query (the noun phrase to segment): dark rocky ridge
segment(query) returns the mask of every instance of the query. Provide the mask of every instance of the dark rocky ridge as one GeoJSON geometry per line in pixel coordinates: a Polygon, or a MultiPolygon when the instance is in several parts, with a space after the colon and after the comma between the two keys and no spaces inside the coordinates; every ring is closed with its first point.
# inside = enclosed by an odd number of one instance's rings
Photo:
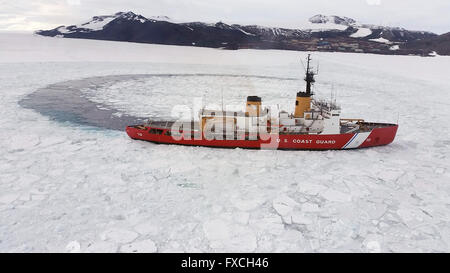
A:
{"type": "Polygon", "coordinates": [[[330,23],[344,27],[338,29],[321,29],[311,30],[264,27],[253,25],[226,24],[222,22],[210,24],[200,22],[178,23],[171,22],[169,18],[165,17],[146,18],[131,12],[120,12],[110,16],[94,16],[91,21],[80,25],[62,26],[49,30],[40,30],[35,33],[45,36],[55,36],[67,38],[76,38],[133,42],[176,45],[181,45],[233,49],[247,48],[322,51],[332,51],[386,54],[406,54],[427,55],[434,51],[440,54],[448,54],[447,50],[437,50],[434,46],[442,47],[438,35],[429,32],[419,31],[411,31],[400,28],[396,28],[359,24],[355,20],[346,17],[317,15],[311,18],[310,22],[319,26],[330,23]],[[370,30],[370,34],[363,37],[351,37],[362,28],[370,30]]]}
{"type": "Polygon", "coordinates": [[[426,52],[433,51],[440,55],[450,55],[450,32],[434,37],[430,38],[431,39],[415,40],[410,42],[405,45],[405,48],[412,50],[422,50],[426,52]]]}

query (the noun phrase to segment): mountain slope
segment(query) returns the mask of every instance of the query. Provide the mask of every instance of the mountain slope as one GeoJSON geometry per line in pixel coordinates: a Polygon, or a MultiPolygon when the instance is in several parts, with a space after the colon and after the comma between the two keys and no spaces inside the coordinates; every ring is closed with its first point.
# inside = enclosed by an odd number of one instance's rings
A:
{"type": "Polygon", "coordinates": [[[399,46],[417,40],[425,40],[438,36],[433,33],[421,31],[410,31],[405,29],[361,24],[350,18],[337,16],[316,15],[310,18],[307,27],[303,29],[291,29],[250,25],[228,24],[221,22],[213,24],[198,22],[177,23],[166,16],[160,16],[148,18],[131,12],[119,12],[113,15],[99,16],[93,17],[90,21],[80,25],[61,26],[51,30],[40,30],[35,33],[45,36],[50,36],[135,42],[178,45],[191,45],[217,48],[221,47],[230,49],[247,48],[270,48],[277,49],[364,52],[387,54],[414,54],[418,50],[399,46]]]}
{"type": "Polygon", "coordinates": [[[131,12],[120,12],[110,16],[93,17],[90,22],[77,26],[59,27],[51,30],[43,31],[38,31],[35,33],[46,36],[55,36],[69,38],[80,38],[148,43],[182,45],[195,45],[209,47],[220,47],[225,45],[229,42],[243,42],[253,40],[253,37],[237,29],[231,28],[225,28],[218,23],[215,25],[209,25],[201,23],[178,24],[166,21],[168,17],[157,17],[161,20],[149,19],[131,12]],[[103,23],[102,27],[98,28],[99,24],[103,23]]]}
{"type": "Polygon", "coordinates": [[[443,34],[433,38],[424,40],[418,40],[410,42],[405,45],[405,48],[419,50],[433,51],[440,55],[450,55],[450,32],[443,34]]]}

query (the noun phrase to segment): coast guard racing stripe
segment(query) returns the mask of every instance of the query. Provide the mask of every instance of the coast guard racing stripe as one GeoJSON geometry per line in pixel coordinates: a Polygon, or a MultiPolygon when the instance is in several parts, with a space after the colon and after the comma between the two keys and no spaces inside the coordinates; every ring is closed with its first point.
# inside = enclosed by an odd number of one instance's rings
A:
{"type": "Polygon", "coordinates": [[[367,138],[370,134],[372,132],[365,132],[363,133],[357,133],[344,145],[342,149],[350,149],[359,147],[367,138]]]}

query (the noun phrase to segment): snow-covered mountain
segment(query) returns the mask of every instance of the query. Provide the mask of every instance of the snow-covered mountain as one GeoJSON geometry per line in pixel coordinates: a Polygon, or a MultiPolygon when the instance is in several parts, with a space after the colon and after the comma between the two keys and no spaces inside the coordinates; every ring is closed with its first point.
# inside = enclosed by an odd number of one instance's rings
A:
{"type": "Polygon", "coordinates": [[[356,22],[355,20],[347,17],[342,17],[333,15],[331,16],[327,16],[319,14],[314,16],[309,19],[309,22],[316,24],[333,24],[350,26],[355,24],[356,22]]]}
{"type": "Polygon", "coordinates": [[[397,27],[382,26],[369,24],[363,24],[351,18],[333,15],[327,16],[318,14],[310,18],[309,21],[315,29],[322,29],[349,30],[352,32],[349,37],[369,40],[377,42],[390,44],[398,42],[407,42],[415,40],[419,40],[436,36],[434,33],[423,31],[417,31],[407,30],[403,28],[397,27]]]}
{"type": "Polygon", "coordinates": [[[401,45],[412,41],[429,39],[436,36],[436,34],[423,31],[412,31],[396,27],[390,27],[362,24],[351,18],[339,16],[316,15],[310,18],[303,29],[293,29],[252,25],[229,24],[222,22],[213,23],[193,22],[178,22],[166,16],[155,16],[147,18],[129,11],[103,16],[95,16],[89,21],[80,25],[62,26],[49,30],[42,30],[35,32],[40,35],[73,38],[80,38],[136,42],[179,45],[191,45],[217,48],[222,47],[231,49],[246,48],[269,48],[280,49],[366,52],[390,54],[414,54],[419,52],[407,50],[401,50],[401,45]]]}
{"type": "MultiPolygon", "coordinates": [[[[93,31],[98,31],[103,30],[106,25],[113,21],[118,19],[131,21],[143,23],[150,20],[140,15],[137,15],[131,12],[119,12],[113,15],[101,16],[94,16],[91,21],[82,24],[78,26],[75,25],[67,27],[65,31],[70,32],[82,31],[86,32],[93,31]]],[[[61,27],[64,31],[64,26],[61,27]]]]}

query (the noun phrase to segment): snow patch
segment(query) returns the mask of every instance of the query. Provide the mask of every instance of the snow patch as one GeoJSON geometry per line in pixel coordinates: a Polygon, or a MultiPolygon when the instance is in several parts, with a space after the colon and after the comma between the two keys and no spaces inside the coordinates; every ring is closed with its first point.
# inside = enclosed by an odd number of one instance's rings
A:
{"type": "Polygon", "coordinates": [[[347,26],[338,24],[330,23],[315,24],[313,23],[306,23],[302,25],[302,29],[303,28],[306,30],[314,31],[315,32],[333,30],[338,30],[342,31],[347,29],[349,27],[347,26]]]}
{"type": "Polygon", "coordinates": [[[357,32],[354,33],[350,35],[350,37],[355,38],[360,38],[368,36],[372,34],[372,30],[368,28],[358,28],[357,32]]]}
{"type": "Polygon", "coordinates": [[[388,49],[395,51],[395,50],[399,50],[400,48],[400,46],[398,45],[394,45],[392,46],[388,49]]]}
{"type": "Polygon", "coordinates": [[[380,43],[391,44],[392,42],[384,38],[380,37],[381,38],[371,39],[369,40],[380,43]]]}
{"type": "Polygon", "coordinates": [[[95,19],[87,23],[83,24],[80,25],[79,28],[84,28],[89,29],[93,31],[96,31],[101,30],[108,24],[112,21],[116,19],[118,17],[113,16],[111,17],[98,17],[95,19]]]}

